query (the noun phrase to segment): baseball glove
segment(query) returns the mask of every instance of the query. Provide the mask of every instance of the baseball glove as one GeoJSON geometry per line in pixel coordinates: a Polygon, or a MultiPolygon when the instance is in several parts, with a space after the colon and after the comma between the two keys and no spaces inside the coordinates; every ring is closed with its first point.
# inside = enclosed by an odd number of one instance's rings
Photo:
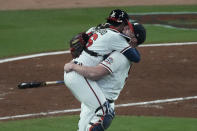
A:
{"type": "Polygon", "coordinates": [[[89,38],[89,36],[84,32],[82,32],[73,37],[70,41],[70,51],[73,58],[75,58],[79,57],[79,56],[84,49],[86,48],[86,44],[89,38]]]}

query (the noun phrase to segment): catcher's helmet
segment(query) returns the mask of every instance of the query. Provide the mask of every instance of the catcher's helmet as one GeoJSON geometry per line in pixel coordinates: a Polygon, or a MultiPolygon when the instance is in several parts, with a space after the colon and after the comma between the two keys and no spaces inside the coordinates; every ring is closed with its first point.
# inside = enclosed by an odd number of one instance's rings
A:
{"type": "Polygon", "coordinates": [[[136,23],[132,23],[134,29],[134,33],[136,37],[138,42],[136,43],[139,45],[143,43],[146,39],[146,30],[142,24],[136,23]]]}
{"type": "Polygon", "coordinates": [[[123,23],[125,23],[127,26],[128,23],[127,22],[129,18],[128,14],[126,12],[119,9],[116,9],[112,11],[111,12],[108,18],[107,19],[107,23],[109,23],[115,26],[117,26],[123,23]]]}

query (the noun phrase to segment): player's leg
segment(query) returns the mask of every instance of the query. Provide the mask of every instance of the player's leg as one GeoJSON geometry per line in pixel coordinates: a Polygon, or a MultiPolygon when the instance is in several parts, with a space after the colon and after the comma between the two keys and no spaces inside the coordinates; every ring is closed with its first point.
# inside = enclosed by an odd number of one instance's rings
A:
{"type": "Polygon", "coordinates": [[[113,119],[115,115],[114,110],[114,103],[111,103],[109,106],[109,103],[105,103],[104,106],[108,106],[108,109],[105,115],[102,115],[100,110],[98,110],[92,118],[87,126],[85,131],[102,131],[106,130],[110,126],[113,119]]]}
{"type": "MultiPolygon", "coordinates": [[[[82,103],[83,103],[90,108],[92,108],[92,110],[96,110],[97,108],[102,106],[106,101],[106,99],[101,89],[100,89],[95,81],[92,81],[87,79],[75,72],[71,72],[69,73],[65,73],[64,76],[64,81],[66,85],[71,91],[76,98],[82,103]]],[[[103,115],[105,111],[102,108],[103,113],[103,115]]]]}
{"type": "MultiPolygon", "coordinates": [[[[93,110],[96,115],[95,120],[100,119],[97,121],[101,120],[101,126],[105,126],[102,128],[106,129],[110,125],[112,120],[114,116],[114,112],[110,106],[104,95],[102,91],[96,82],[87,79],[75,72],[71,72],[66,74],[64,74],[64,81],[66,85],[71,91],[76,98],[82,103],[83,103],[91,110],[93,110]]],[[[94,126],[93,131],[95,130],[96,131],[97,126],[94,126]]],[[[94,120],[93,122],[95,122],[94,120]]]]}
{"type": "Polygon", "coordinates": [[[86,128],[90,121],[94,116],[95,112],[96,111],[92,110],[86,106],[86,105],[82,103],[81,105],[81,109],[80,118],[78,125],[79,130],[77,131],[86,131],[86,128]]]}
{"type": "MultiPolygon", "coordinates": [[[[96,113],[85,105],[83,104],[81,104],[81,108],[80,119],[78,125],[78,129],[79,127],[78,131],[103,131],[109,127],[112,120],[113,119],[109,114],[103,115],[102,116],[102,112],[100,110],[96,113]],[[112,119],[110,119],[111,117],[112,119]]],[[[113,107],[114,109],[114,104],[110,104],[112,109],[113,107]]]]}

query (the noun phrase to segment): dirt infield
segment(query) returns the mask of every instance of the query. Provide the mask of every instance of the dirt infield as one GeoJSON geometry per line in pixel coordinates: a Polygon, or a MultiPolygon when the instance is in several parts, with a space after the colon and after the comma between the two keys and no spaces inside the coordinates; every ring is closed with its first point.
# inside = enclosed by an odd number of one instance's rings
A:
{"type": "MultiPolygon", "coordinates": [[[[197,54],[196,56],[197,49],[197,45],[187,45],[183,46],[155,47],[147,47],[139,48],[143,60],[140,63],[133,66],[125,87],[116,103],[117,104],[130,103],[163,99],[192,96],[197,96],[197,54]]],[[[30,81],[59,80],[63,80],[63,67],[65,63],[71,60],[70,54],[65,55],[46,56],[24,60],[22,60],[0,64],[0,117],[10,116],[33,113],[48,112],[56,110],[61,110],[79,108],[80,104],[72,95],[68,89],[63,85],[32,89],[20,90],[16,88],[16,85],[21,82],[30,81]]],[[[187,117],[193,117],[197,118],[197,99],[187,100],[183,101],[159,104],[153,104],[141,106],[137,106],[117,108],[116,111],[118,115],[133,115],[164,116],[187,117]]],[[[87,6],[87,1],[89,5],[93,4],[90,0],[86,0],[84,3],[78,4],[82,1],[74,0],[69,4],[61,4],[64,0],[57,0],[55,5],[52,0],[49,0],[45,3],[39,0],[15,0],[24,3],[22,4],[14,4],[9,0],[8,0],[2,4],[2,0],[0,0],[0,9],[28,9],[62,7],[66,5],[71,7],[79,5],[83,7],[87,6]]],[[[161,19],[166,22],[161,24],[168,24],[172,17],[168,15],[164,17],[155,17],[157,24],[160,24],[161,19]]],[[[152,17],[143,17],[134,16],[142,23],[153,23],[152,17]]],[[[197,25],[185,24],[180,24],[178,25],[171,25],[176,27],[193,28],[197,28],[197,25]]],[[[174,1],[164,3],[167,4],[185,4],[184,0],[179,1],[173,0],[174,1]]],[[[125,3],[132,6],[135,2],[124,0],[120,3],[125,3]]],[[[189,0],[186,4],[197,4],[197,0],[189,0]]],[[[100,1],[97,1],[96,6],[101,6],[104,4],[100,1]]],[[[190,15],[189,19],[197,19],[195,15],[190,15]]],[[[136,3],[144,2],[144,5],[151,4],[144,0],[136,3]]],[[[181,15],[178,15],[174,18],[178,19],[181,15]]],[[[113,2],[109,0],[108,1],[109,5],[113,2]]],[[[186,16],[182,15],[181,16],[182,17],[186,18],[186,16]]],[[[154,4],[158,4],[159,0],[154,4]]],[[[77,112],[73,114],[80,114],[77,112]]],[[[163,3],[163,0],[159,1],[163,3]]]]}
{"type": "MultiPolygon", "coordinates": [[[[186,45],[184,46],[156,47],[144,47],[139,48],[142,56],[142,62],[134,65],[127,81],[125,88],[122,92],[116,104],[130,103],[163,99],[192,96],[197,96],[196,80],[197,76],[197,55],[195,55],[197,51],[197,45],[186,45]]],[[[0,117],[43,112],[47,112],[57,110],[71,109],[80,107],[80,103],[73,97],[68,89],[64,85],[21,90],[15,88],[18,83],[22,81],[27,81],[31,80],[35,81],[50,80],[63,80],[63,65],[71,59],[69,54],[65,55],[46,56],[24,60],[22,60],[0,64],[1,73],[0,78],[0,108],[0,117]]],[[[197,117],[197,99],[187,100],[178,102],[158,104],[153,104],[140,106],[117,108],[117,114],[128,115],[145,115],[187,117],[197,117]]],[[[80,113],[78,112],[74,114],[80,113]]]]}

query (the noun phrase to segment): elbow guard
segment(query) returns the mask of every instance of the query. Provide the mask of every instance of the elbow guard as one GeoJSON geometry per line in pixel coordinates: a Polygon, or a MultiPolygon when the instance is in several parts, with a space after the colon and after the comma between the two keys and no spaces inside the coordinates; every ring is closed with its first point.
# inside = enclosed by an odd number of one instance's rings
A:
{"type": "Polygon", "coordinates": [[[129,61],[137,63],[140,61],[140,55],[137,49],[135,48],[130,48],[122,53],[124,54],[122,55],[125,55],[129,61]]]}

